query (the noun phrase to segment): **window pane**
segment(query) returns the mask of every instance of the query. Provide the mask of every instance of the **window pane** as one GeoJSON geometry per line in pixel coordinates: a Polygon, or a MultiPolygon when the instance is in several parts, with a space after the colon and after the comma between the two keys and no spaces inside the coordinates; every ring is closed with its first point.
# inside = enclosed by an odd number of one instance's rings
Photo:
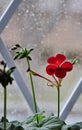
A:
{"type": "MultiPolygon", "coordinates": [[[[20,5],[18,9],[15,13],[4,31],[1,36],[4,40],[6,44],[9,49],[16,44],[20,44],[24,47],[28,48],[34,48],[34,50],[32,53],[32,59],[31,66],[33,70],[40,74],[52,79],[52,78],[47,75],[45,70],[47,63],[47,58],[58,53],[63,53],[67,56],[68,60],[72,60],[76,57],[78,60],[78,64],[73,66],[75,67],[74,68],[72,72],[68,74],[66,78],[63,80],[61,90],[61,109],[72,92],[77,82],[81,76],[82,74],[81,64],[82,64],[82,34],[82,11],[80,6],[80,8],[78,7],[82,4],[81,0],[75,1],[77,0],[71,0],[67,1],[63,0],[34,0],[35,1],[31,0],[30,1],[24,0],[20,5]]],[[[48,86],[47,85],[47,81],[44,80],[37,77],[34,77],[34,81],[35,85],[37,100],[39,105],[42,110],[47,110],[47,111],[56,113],[57,109],[57,93],[56,88],[52,88],[48,86]]],[[[21,61],[17,60],[15,62],[21,73],[25,79],[25,82],[29,85],[27,85],[31,91],[28,74],[26,73],[25,75],[25,73],[27,69],[28,68],[25,60],[21,60],[21,61]]],[[[14,55],[12,51],[11,52],[13,58],[13,54],[14,55]]],[[[79,106],[81,106],[80,101],[79,102],[79,106]]]]}

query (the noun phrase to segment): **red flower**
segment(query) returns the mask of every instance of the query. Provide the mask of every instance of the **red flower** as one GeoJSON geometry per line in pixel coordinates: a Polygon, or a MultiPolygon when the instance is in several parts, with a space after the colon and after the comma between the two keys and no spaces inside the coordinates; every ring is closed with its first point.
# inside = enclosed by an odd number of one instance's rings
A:
{"type": "Polygon", "coordinates": [[[61,79],[65,77],[67,72],[71,71],[73,67],[73,64],[71,62],[67,61],[66,60],[66,56],[62,54],[56,54],[58,55],[49,57],[47,61],[49,64],[46,68],[46,71],[48,74],[53,76],[54,75],[59,78],[61,78],[61,79]]]}

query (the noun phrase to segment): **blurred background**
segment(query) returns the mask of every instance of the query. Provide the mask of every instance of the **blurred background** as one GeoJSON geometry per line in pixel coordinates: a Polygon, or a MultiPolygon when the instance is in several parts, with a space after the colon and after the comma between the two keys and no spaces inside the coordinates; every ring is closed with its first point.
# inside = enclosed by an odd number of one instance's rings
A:
{"type": "MultiPolygon", "coordinates": [[[[22,1],[18,8],[15,12],[13,16],[4,30],[1,35],[1,37],[5,43],[9,50],[13,59],[14,55],[14,54],[11,50],[12,46],[16,45],[14,44],[19,44],[29,49],[34,47],[34,51],[31,54],[32,59],[31,64],[32,69],[37,72],[49,78],[52,78],[47,75],[45,70],[47,63],[47,58],[58,53],[62,53],[66,55],[69,61],[76,57],[78,60],[78,62],[74,67],[73,71],[67,74],[67,77],[63,80],[61,90],[61,110],[69,97],[73,90],[76,84],[79,80],[82,74],[82,0],[22,0],[22,1]]],[[[22,120],[28,116],[31,112],[22,94],[15,81],[14,81],[12,86],[8,87],[7,115],[8,119],[12,120],[16,118],[17,119],[22,120]]],[[[38,105],[42,111],[43,110],[44,110],[48,112],[52,112],[57,113],[57,92],[56,88],[52,88],[48,86],[46,81],[37,77],[34,77],[34,79],[36,94],[38,105]]],[[[74,122],[81,121],[82,119],[82,95],[80,95],[80,96],[66,120],[68,122],[74,122]]],[[[23,77],[30,91],[31,91],[28,74],[26,73],[27,67],[26,61],[24,60],[16,60],[15,63],[23,77]]],[[[12,0],[0,0],[0,16],[2,15],[8,5],[11,1],[12,0]]],[[[2,117],[3,113],[3,88],[1,88],[0,91],[0,114],[2,117]]],[[[3,59],[3,58],[0,53],[0,58],[3,59]]]]}

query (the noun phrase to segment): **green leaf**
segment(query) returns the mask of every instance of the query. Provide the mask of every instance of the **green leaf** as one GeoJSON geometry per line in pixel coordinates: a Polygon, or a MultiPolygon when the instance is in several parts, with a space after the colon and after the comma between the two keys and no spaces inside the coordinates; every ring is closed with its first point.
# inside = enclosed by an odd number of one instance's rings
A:
{"type": "Polygon", "coordinates": [[[7,130],[24,130],[24,127],[23,129],[22,124],[18,121],[10,121],[12,122],[8,122],[7,125],[7,130]]]}
{"type": "Polygon", "coordinates": [[[32,122],[28,124],[23,124],[22,126],[25,130],[29,129],[30,130],[32,128],[37,128],[37,124],[34,122],[32,122]]]}
{"type": "Polygon", "coordinates": [[[47,125],[53,123],[63,125],[65,124],[65,122],[54,116],[50,118],[44,125],[47,125]]]}
{"type": "MultiPolygon", "coordinates": [[[[24,121],[23,126],[23,128],[26,130],[61,130],[62,126],[65,125],[65,122],[56,117],[52,115],[49,115],[45,117],[45,114],[42,114],[42,115],[39,113],[32,116],[34,116],[34,119],[30,117],[29,120],[30,122],[27,124],[26,125],[24,121]],[[35,121],[36,116],[39,116],[40,123],[39,121],[40,124],[37,124],[35,121]]],[[[28,118],[27,121],[28,123],[28,118]]]]}
{"type": "MultiPolygon", "coordinates": [[[[33,116],[29,116],[26,120],[22,122],[16,121],[7,122],[7,130],[80,130],[81,127],[82,129],[82,122],[74,123],[76,124],[67,125],[64,121],[59,119],[59,118],[54,116],[53,114],[49,115],[45,115],[45,113],[43,112],[35,114],[33,116]],[[41,121],[40,120],[40,125],[39,125],[35,122],[35,118],[38,114],[39,116],[39,117],[41,121]]],[[[3,122],[0,122],[0,130],[3,130],[3,122]]]]}
{"type": "Polygon", "coordinates": [[[26,120],[21,123],[23,124],[27,124],[31,123],[34,119],[34,116],[29,116],[26,120]]]}
{"type": "Polygon", "coordinates": [[[82,129],[82,122],[78,122],[74,124],[78,126],[82,129]]]}
{"type": "Polygon", "coordinates": [[[7,130],[14,130],[15,129],[15,125],[11,124],[8,125],[7,123],[7,130]]]}
{"type": "Polygon", "coordinates": [[[22,126],[18,126],[13,130],[25,130],[22,126]]]}
{"type": "Polygon", "coordinates": [[[13,125],[17,126],[21,124],[19,121],[16,120],[8,122],[11,124],[15,124],[13,125]]]}
{"type": "Polygon", "coordinates": [[[41,127],[42,128],[38,128],[35,130],[51,130],[49,128],[41,127]]]}
{"type": "Polygon", "coordinates": [[[62,126],[62,129],[60,130],[80,130],[80,127],[76,125],[66,125],[62,126]]]}
{"type": "Polygon", "coordinates": [[[61,130],[61,126],[62,128],[61,124],[59,124],[52,123],[50,124],[45,126],[45,127],[50,129],[53,130],[51,129],[55,130],[53,129],[60,130],[61,130]]]}
{"type": "Polygon", "coordinates": [[[37,115],[38,117],[39,122],[43,120],[45,117],[44,112],[45,114],[45,111],[41,111],[43,112],[37,113],[34,115],[34,121],[37,121],[37,115]]]}

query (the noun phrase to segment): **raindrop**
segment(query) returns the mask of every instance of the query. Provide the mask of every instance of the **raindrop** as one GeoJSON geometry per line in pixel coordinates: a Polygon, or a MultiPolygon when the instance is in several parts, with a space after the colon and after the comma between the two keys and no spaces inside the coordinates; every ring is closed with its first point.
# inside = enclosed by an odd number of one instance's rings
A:
{"type": "Polygon", "coordinates": [[[76,23],[79,27],[81,24],[80,22],[76,22],[76,23]]]}
{"type": "Polygon", "coordinates": [[[26,14],[30,12],[29,11],[27,8],[26,13],[26,14]]]}
{"type": "Polygon", "coordinates": [[[14,109],[11,114],[15,115],[13,114],[15,114],[17,110],[15,109],[14,109]]]}
{"type": "Polygon", "coordinates": [[[18,13],[18,16],[22,15],[20,14],[22,13],[18,13]]]}
{"type": "Polygon", "coordinates": [[[34,8],[36,7],[32,4],[31,7],[34,8]]]}
{"type": "Polygon", "coordinates": [[[35,15],[32,11],[30,14],[31,17],[34,17],[35,15]]]}
{"type": "Polygon", "coordinates": [[[8,25],[7,24],[6,29],[8,29],[8,25]]]}

